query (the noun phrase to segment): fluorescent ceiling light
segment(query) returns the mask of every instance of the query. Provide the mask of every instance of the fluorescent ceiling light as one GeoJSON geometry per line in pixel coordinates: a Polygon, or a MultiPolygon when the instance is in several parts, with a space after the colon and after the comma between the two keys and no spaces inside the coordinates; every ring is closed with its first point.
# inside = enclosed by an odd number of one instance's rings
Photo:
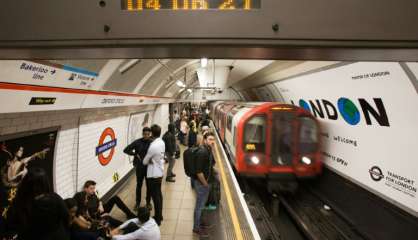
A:
{"type": "Polygon", "coordinates": [[[177,86],[181,87],[185,87],[185,85],[181,80],[177,80],[176,83],[177,86]]]}
{"type": "Polygon", "coordinates": [[[206,58],[202,58],[201,61],[201,67],[204,68],[206,67],[208,63],[208,59],[206,58]]]}
{"type": "Polygon", "coordinates": [[[126,64],[119,68],[119,72],[122,74],[129,70],[131,68],[139,62],[140,62],[140,59],[133,59],[129,61],[126,64]]]}

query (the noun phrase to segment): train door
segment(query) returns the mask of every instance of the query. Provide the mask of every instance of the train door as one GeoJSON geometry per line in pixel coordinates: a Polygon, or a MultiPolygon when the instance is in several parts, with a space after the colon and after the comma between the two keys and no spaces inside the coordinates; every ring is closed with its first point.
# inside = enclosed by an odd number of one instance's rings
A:
{"type": "Polygon", "coordinates": [[[272,111],[271,150],[271,164],[273,165],[288,166],[292,165],[293,158],[295,150],[295,135],[297,132],[295,121],[295,113],[288,111],[272,111]]]}

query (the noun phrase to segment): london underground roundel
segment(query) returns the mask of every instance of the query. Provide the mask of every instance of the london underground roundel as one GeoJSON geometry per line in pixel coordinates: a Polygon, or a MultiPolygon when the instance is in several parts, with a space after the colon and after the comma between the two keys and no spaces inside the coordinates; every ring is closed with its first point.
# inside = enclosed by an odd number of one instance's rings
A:
{"type": "Polygon", "coordinates": [[[100,137],[98,146],[96,148],[96,156],[98,156],[98,159],[101,165],[105,166],[106,165],[110,162],[114,154],[116,145],[117,145],[117,141],[115,133],[113,129],[109,127],[102,132],[102,133],[100,137]],[[105,153],[108,152],[110,153],[105,153]]]}

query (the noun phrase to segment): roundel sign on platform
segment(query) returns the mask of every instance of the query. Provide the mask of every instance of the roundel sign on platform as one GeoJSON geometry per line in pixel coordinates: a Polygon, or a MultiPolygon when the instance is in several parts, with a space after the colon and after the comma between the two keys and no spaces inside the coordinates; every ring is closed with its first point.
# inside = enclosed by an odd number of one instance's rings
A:
{"type": "Polygon", "coordinates": [[[114,154],[116,145],[117,145],[117,141],[114,130],[112,128],[108,127],[102,133],[100,137],[98,146],[96,148],[96,156],[98,156],[98,159],[101,165],[105,166],[106,165],[110,162],[114,154]]]}

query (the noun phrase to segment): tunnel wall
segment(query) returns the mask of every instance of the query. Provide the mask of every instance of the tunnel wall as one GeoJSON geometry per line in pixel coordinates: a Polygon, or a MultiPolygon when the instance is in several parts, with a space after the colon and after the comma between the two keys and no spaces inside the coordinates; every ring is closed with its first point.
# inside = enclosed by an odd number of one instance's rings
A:
{"type": "MultiPolygon", "coordinates": [[[[55,145],[53,169],[53,181],[55,191],[64,198],[71,197],[76,191],[80,191],[85,180],[90,179],[94,180],[98,183],[97,188],[99,195],[102,196],[115,185],[118,180],[128,173],[132,166],[127,155],[122,152],[127,143],[141,134],[134,136],[135,131],[143,127],[138,127],[134,130],[135,123],[139,122],[143,125],[144,113],[149,113],[148,125],[153,121],[155,105],[143,105],[145,106],[95,109],[52,111],[31,112],[23,113],[12,113],[0,114],[0,136],[7,139],[9,137],[21,133],[30,135],[31,131],[53,127],[58,127],[58,134],[55,145]],[[117,141],[112,159],[107,165],[101,165],[96,154],[96,149],[99,144],[99,140],[102,133],[108,127],[113,128],[117,141]]],[[[104,156],[108,156],[110,150],[104,152],[104,156]]],[[[104,142],[110,141],[110,137],[106,137],[104,142]]],[[[34,161],[43,161],[38,159],[34,161]]]]}
{"type": "Polygon", "coordinates": [[[413,63],[357,62],[359,63],[339,63],[330,69],[290,78],[254,88],[248,89],[241,92],[247,99],[263,101],[280,101],[301,106],[316,116],[322,125],[321,138],[324,162],[331,170],[391,202],[418,217],[418,204],[417,197],[418,163],[412,159],[417,155],[416,149],[418,141],[415,135],[418,131],[418,112],[413,109],[418,109],[417,64],[413,63]]]}

